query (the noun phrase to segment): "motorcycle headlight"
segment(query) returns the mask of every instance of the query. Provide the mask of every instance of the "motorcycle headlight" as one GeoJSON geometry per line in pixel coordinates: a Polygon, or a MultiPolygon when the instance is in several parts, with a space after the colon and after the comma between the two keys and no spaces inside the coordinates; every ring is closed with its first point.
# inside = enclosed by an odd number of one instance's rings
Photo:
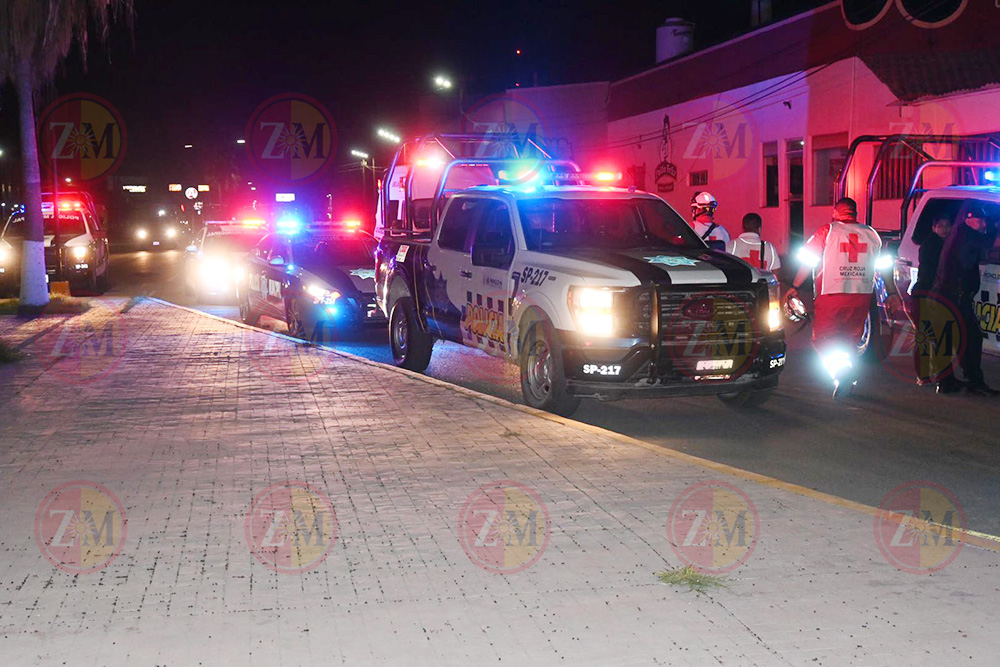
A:
{"type": "Polygon", "coordinates": [[[582,333],[593,336],[611,336],[614,332],[614,317],[613,312],[614,294],[611,290],[585,287],[571,287],[569,294],[569,307],[577,326],[582,333]]]}
{"type": "Polygon", "coordinates": [[[88,248],[84,246],[75,246],[70,249],[70,252],[73,258],[79,260],[85,259],[88,253],[88,248]]]}
{"type": "Polygon", "coordinates": [[[318,285],[313,284],[307,287],[306,291],[316,304],[330,305],[334,303],[340,298],[341,294],[336,291],[326,289],[318,285]]]}

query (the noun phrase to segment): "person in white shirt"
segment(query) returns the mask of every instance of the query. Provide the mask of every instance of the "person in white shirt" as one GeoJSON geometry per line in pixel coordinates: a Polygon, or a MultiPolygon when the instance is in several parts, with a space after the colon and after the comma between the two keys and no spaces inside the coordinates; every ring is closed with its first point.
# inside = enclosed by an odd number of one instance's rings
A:
{"type": "Polygon", "coordinates": [[[718,206],[717,200],[711,193],[703,191],[697,191],[691,200],[693,224],[693,228],[697,235],[713,249],[724,250],[726,245],[730,240],[730,236],[726,228],[714,221],[715,212],[718,206]]]}
{"type": "Polygon", "coordinates": [[[781,268],[781,262],[774,245],[761,239],[762,219],[759,214],[751,212],[746,214],[742,219],[743,233],[738,237],[727,244],[726,251],[731,254],[745,260],[756,268],[774,272],[781,268]]]}

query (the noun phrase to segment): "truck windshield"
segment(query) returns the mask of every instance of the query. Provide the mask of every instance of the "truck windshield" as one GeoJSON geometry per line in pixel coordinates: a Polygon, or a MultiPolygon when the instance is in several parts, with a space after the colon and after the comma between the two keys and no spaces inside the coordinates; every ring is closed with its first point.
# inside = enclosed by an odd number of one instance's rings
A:
{"type": "Polygon", "coordinates": [[[374,248],[365,237],[358,237],[354,239],[329,239],[295,246],[293,254],[297,263],[306,266],[340,265],[365,266],[373,265],[374,259],[374,248]]]}
{"type": "MultiPolygon", "coordinates": [[[[79,236],[87,233],[86,225],[82,214],[76,211],[62,212],[56,221],[50,214],[43,217],[43,235],[50,236],[57,234],[67,237],[79,236]]],[[[10,218],[3,232],[3,237],[23,237],[25,233],[25,218],[23,213],[17,213],[10,218]]]]}
{"type": "Polygon", "coordinates": [[[583,199],[544,198],[518,201],[518,208],[528,250],[545,251],[576,249],[630,249],[664,247],[675,248],[704,249],[704,245],[691,228],[675,211],[662,201],[644,198],[622,199],[583,199]]]}

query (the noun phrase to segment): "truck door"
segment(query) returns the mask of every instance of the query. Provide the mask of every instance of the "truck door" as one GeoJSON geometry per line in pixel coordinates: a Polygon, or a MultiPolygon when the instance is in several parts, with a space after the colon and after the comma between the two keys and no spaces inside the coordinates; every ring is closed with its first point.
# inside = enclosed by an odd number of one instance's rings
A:
{"type": "Polygon", "coordinates": [[[473,270],[471,252],[472,241],[478,216],[486,200],[473,197],[457,197],[449,206],[440,226],[438,234],[429,246],[427,272],[424,282],[427,290],[424,315],[429,327],[446,340],[463,341],[460,326],[464,308],[473,285],[473,270]]]}
{"type": "Polygon", "coordinates": [[[283,288],[287,280],[289,267],[293,267],[290,246],[287,239],[279,235],[275,235],[270,254],[264,268],[261,289],[264,296],[264,313],[278,319],[285,319],[283,288]]]}
{"type": "Polygon", "coordinates": [[[506,356],[509,344],[511,291],[510,270],[514,258],[515,246],[510,210],[505,202],[492,200],[485,204],[479,218],[472,249],[472,287],[469,291],[462,326],[463,341],[466,345],[478,348],[494,356],[506,356]]]}

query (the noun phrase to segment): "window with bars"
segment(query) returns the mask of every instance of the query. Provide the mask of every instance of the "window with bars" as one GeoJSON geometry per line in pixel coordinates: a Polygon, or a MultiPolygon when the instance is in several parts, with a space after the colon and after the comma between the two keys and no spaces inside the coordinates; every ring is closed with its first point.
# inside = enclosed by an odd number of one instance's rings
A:
{"type": "Polygon", "coordinates": [[[905,195],[914,176],[919,162],[917,154],[908,149],[899,146],[884,158],[876,180],[874,198],[880,200],[902,199],[905,195]]]}

